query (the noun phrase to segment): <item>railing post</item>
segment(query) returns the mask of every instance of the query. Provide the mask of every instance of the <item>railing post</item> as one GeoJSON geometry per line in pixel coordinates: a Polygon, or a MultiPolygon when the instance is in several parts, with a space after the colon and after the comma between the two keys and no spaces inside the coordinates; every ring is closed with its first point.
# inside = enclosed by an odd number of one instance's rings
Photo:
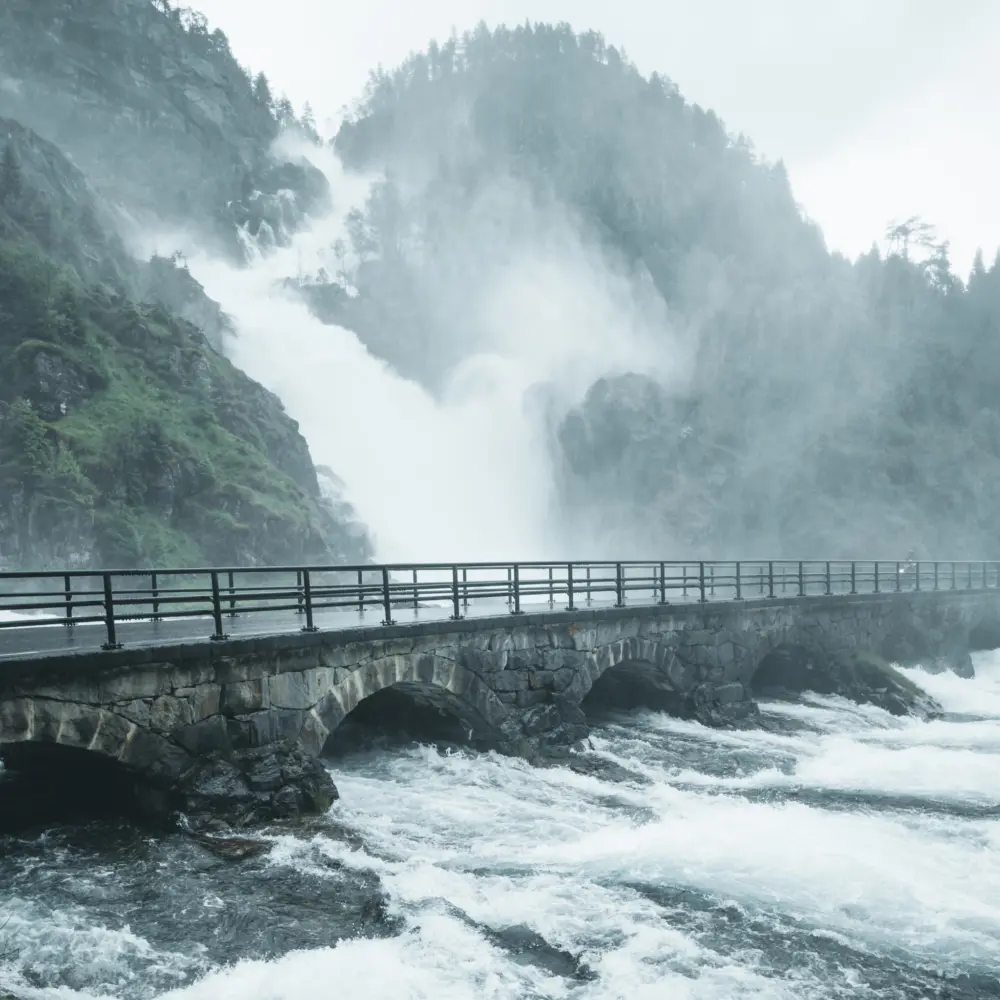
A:
{"type": "Polygon", "coordinates": [[[830,561],[826,561],[825,566],[825,592],[828,597],[832,594],[831,566],[830,561]]]}
{"type": "Polygon", "coordinates": [[[567,584],[568,602],[567,611],[575,611],[574,601],[573,562],[567,563],[567,584]]]}
{"type": "Polygon", "coordinates": [[[798,561],[798,584],[799,596],[805,596],[804,574],[803,561],[798,561]]]}
{"type": "Polygon", "coordinates": [[[116,632],[114,606],[111,574],[105,573],[103,578],[105,621],[107,636],[107,642],[101,645],[102,650],[108,651],[122,648],[122,644],[117,641],[116,632]]]}
{"type": "Polygon", "coordinates": [[[363,617],[365,606],[363,575],[363,570],[358,568],[357,573],[358,592],[359,600],[359,612],[363,617]]]}
{"type": "Polygon", "coordinates": [[[450,617],[450,620],[461,620],[459,585],[459,578],[457,566],[452,566],[452,593],[453,613],[450,617]]]}
{"type": "Polygon", "coordinates": [[[686,598],[688,595],[687,565],[686,563],[685,563],[682,568],[683,597],[686,598]]]}
{"type": "Polygon", "coordinates": [[[319,629],[314,625],[313,614],[312,596],[310,571],[307,568],[302,575],[306,623],[302,630],[305,632],[315,632],[319,629]]]}
{"type": "Polygon", "coordinates": [[[64,588],[66,611],[66,619],[65,626],[70,627],[74,626],[73,615],[72,584],[70,574],[64,575],[64,588]]]}
{"type": "Polygon", "coordinates": [[[298,606],[296,612],[298,614],[304,614],[303,581],[303,570],[296,570],[296,598],[298,606]]]}
{"type": "Polygon", "coordinates": [[[857,593],[856,584],[856,562],[852,560],[850,571],[850,583],[851,587],[850,592],[852,595],[857,593]]]}
{"type": "Polygon", "coordinates": [[[231,569],[228,573],[229,614],[229,617],[237,617],[235,590],[234,573],[231,569]]]}
{"type": "Polygon", "coordinates": [[[392,618],[391,607],[391,597],[389,572],[387,567],[382,567],[382,589],[383,593],[384,617],[382,624],[386,626],[395,624],[392,618]]]}
{"type": "Polygon", "coordinates": [[[736,560],[735,567],[735,600],[741,600],[741,563],[736,560]]]}
{"type": "Polygon", "coordinates": [[[951,563],[951,589],[953,590],[957,589],[956,569],[956,565],[953,560],[951,563]]]}
{"type": "Polygon", "coordinates": [[[512,611],[513,603],[512,569],[508,566],[507,571],[507,602],[509,611],[512,611]]]}
{"type": "Polygon", "coordinates": [[[591,575],[591,567],[588,565],[586,569],[586,602],[588,606],[592,604],[591,575]]]}
{"type": "Polygon", "coordinates": [[[933,565],[933,590],[936,592],[939,588],[939,564],[936,560],[933,565]]]}
{"type": "Polygon", "coordinates": [[[469,606],[469,598],[468,585],[467,568],[463,568],[462,573],[463,609],[467,611],[469,606]]]}
{"type": "Polygon", "coordinates": [[[667,604],[666,595],[665,572],[665,562],[660,562],[660,604],[667,604]]]}
{"type": "Polygon", "coordinates": [[[520,597],[519,564],[513,564],[513,596],[514,606],[511,613],[517,615],[521,614],[520,597]]]}
{"type": "Polygon", "coordinates": [[[919,592],[921,589],[921,581],[920,577],[921,573],[921,564],[918,560],[915,564],[915,591],[919,592]]]}
{"type": "Polygon", "coordinates": [[[620,608],[625,606],[624,595],[624,580],[623,567],[621,563],[616,563],[616,602],[615,607],[620,608]]]}
{"type": "Polygon", "coordinates": [[[876,560],[874,564],[874,593],[878,594],[880,591],[879,568],[879,562],[876,560]]]}
{"type": "Polygon", "coordinates": [[[419,606],[418,603],[418,573],[417,569],[413,569],[412,572],[413,596],[413,609],[417,610],[419,606]]]}
{"type": "Polygon", "coordinates": [[[700,595],[699,600],[700,603],[706,603],[706,597],[705,572],[705,566],[704,562],[699,562],[699,591],[700,595]]]}
{"type": "Polygon", "coordinates": [[[713,598],[716,596],[715,581],[715,568],[714,564],[709,567],[710,581],[710,594],[713,598]]]}
{"type": "Polygon", "coordinates": [[[896,583],[895,588],[896,592],[900,592],[901,588],[901,565],[897,560],[896,565],[896,583]]]}
{"type": "Polygon", "coordinates": [[[213,570],[210,575],[211,579],[211,588],[212,610],[215,628],[215,633],[209,638],[213,641],[221,641],[229,638],[223,631],[221,597],[220,592],[218,572],[213,570]]]}
{"type": "Polygon", "coordinates": [[[967,589],[972,590],[972,579],[973,571],[972,564],[970,561],[967,565],[967,589]]]}
{"type": "Polygon", "coordinates": [[[554,606],[554,592],[553,569],[550,565],[548,568],[548,582],[549,604],[550,608],[554,606]]]}
{"type": "Polygon", "coordinates": [[[157,575],[154,571],[151,575],[152,616],[152,621],[156,622],[162,620],[159,614],[159,596],[157,575]]]}
{"type": "Polygon", "coordinates": [[[771,600],[775,597],[774,586],[774,580],[773,561],[768,561],[768,596],[771,600]]]}

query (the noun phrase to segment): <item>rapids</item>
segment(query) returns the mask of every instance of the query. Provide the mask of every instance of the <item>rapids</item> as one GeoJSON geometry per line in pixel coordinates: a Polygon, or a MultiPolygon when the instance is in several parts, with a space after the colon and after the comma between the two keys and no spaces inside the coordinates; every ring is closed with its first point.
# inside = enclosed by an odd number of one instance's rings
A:
{"type": "Polygon", "coordinates": [[[1000,653],[976,654],[976,680],[909,671],[949,712],[927,724],[825,696],[763,705],[765,728],[724,733],[645,711],[595,720],[591,747],[570,765],[536,769],[519,760],[388,741],[328,762],[343,797],[328,816],[306,828],[265,831],[266,854],[242,861],[221,860],[180,835],[153,835],[104,817],[0,842],[0,989],[23,999],[166,998],[173,1000],[301,1000],[501,998],[855,998],[1000,998],[1000,653]]]}

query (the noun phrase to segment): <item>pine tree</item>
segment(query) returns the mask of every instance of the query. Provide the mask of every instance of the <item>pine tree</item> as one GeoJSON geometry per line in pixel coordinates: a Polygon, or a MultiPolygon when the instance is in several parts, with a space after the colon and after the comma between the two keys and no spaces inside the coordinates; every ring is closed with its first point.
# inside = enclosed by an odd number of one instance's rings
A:
{"type": "Polygon", "coordinates": [[[253,95],[256,102],[269,111],[272,109],[273,101],[273,97],[268,80],[264,72],[259,72],[255,79],[253,86],[253,95]]]}

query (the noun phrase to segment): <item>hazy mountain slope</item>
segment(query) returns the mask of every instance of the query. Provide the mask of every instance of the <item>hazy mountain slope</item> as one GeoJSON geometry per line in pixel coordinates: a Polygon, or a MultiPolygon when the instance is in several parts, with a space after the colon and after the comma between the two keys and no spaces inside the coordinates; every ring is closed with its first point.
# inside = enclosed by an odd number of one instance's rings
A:
{"type": "Polygon", "coordinates": [[[159,0],[5,0],[0,6],[0,114],[16,119],[52,141],[73,158],[100,192],[145,223],[153,218],[209,233],[233,253],[241,250],[234,230],[241,225],[257,234],[264,222],[274,234],[323,203],[328,194],[323,176],[302,162],[289,163],[273,156],[270,148],[282,124],[292,119],[290,107],[274,100],[265,81],[254,82],[236,60],[222,31],[209,32],[200,16],[159,0]],[[295,192],[294,201],[282,193],[295,192]]]}
{"type": "MultiPolygon", "coordinates": [[[[373,349],[433,387],[458,360],[490,344],[481,291],[505,263],[535,254],[551,261],[584,251],[600,257],[606,275],[626,276],[639,297],[654,295],[661,309],[642,308],[642,326],[658,344],[656,363],[628,378],[614,366],[570,411],[553,411],[553,434],[569,534],[596,540],[606,551],[814,555],[906,551],[988,554],[996,550],[998,456],[1000,271],[979,269],[967,289],[949,270],[946,246],[920,246],[919,228],[899,232],[890,256],[868,255],[854,264],[827,252],[817,228],[799,214],[783,166],[761,163],[746,140],[730,137],[714,115],[688,103],[662,78],[645,79],[598,36],[539,24],[492,32],[484,28],[412,58],[395,73],[374,75],[368,93],[337,137],[336,148],[349,167],[384,174],[365,210],[350,220],[352,242],[340,280],[314,283],[308,291],[318,312],[353,326],[373,349]]],[[[621,336],[627,338],[640,308],[627,300],[620,306],[621,336]]],[[[565,289],[553,289],[552,299],[563,313],[573,304],[565,289]]]]}
{"type": "MultiPolygon", "coordinates": [[[[150,267],[131,260],[103,222],[109,214],[82,175],[55,147],[13,121],[0,119],[0,544],[0,566],[189,564],[244,564],[361,558],[368,551],[362,535],[344,524],[322,498],[306,444],[276,398],[244,375],[208,344],[200,330],[159,305],[141,305],[129,297],[137,286],[161,283],[172,263],[158,260],[150,267]]],[[[201,291],[191,277],[178,269],[173,282],[201,291]]]]}

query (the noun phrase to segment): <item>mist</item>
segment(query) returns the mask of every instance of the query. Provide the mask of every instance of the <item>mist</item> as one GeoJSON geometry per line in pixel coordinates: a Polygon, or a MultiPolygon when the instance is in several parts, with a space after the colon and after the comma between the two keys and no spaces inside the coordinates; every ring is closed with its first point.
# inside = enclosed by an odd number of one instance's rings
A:
{"type": "MultiPolygon", "coordinates": [[[[565,557],[595,544],[565,530],[551,431],[599,376],[629,371],[657,371],[663,379],[678,378],[685,363],[681,349],[664,353],[662,342],[663,309],[624,275],[613,273],[557,206],[539,207],[508,177],[481,194],[477,208],[439,253],[423,244],[418,249],[424,293],[440,320],[414,366],[425,378],[408,377],[368,349],[351,329],[316,318],[295,286],[338,265],[335,252],[348,237],[348,218],[363,207],[383,179],[347,177],[332,150],[300,143],[283,152],[305,156],[326,176],[335,195],[331,210],[279,248],[262,248],[245,235],[251,258],[244,268],[199,249],[189,237],[185,247],[191,272],[232,319],[236,331],[226,350],[240,368],[277,394],[304,433],[317,466],[330,468],[343,484],[343,496],[369,531],[378,559],[393,561],[536,559],[565,557]]],[[[173,247],[186,238],[173,233],[157,241],[173,247]]],[[[411,332],[404,327],[394,332],[403,340],[411,332]]]]}
{"type": "MultiPolygon", "coordinates": [[[[279,395],[307,438],[317,465],[333,470],[383,560],[602,558],[674,555],[840,557],[871,551],[970,554],[990,545],[988,487],[976,465],[948,483],[953,442],[969,419],[986,420],[978,436],[992,443],[992,417],[984,417],[963,367],[975,341],[958,351],[942,332],[963,324],[965,285],[949,268],[947,244],[923,238],[852,262],[827,250],[821,232],[795,204],[784,166],[766,161],[711,114],[686,104],[669,80],[644,78],[599,37],[543,28],[473,34],[413,58],[392,74],[378,74],[331,144],[284,145],[282,157],[303,157],[327,179],[330,208],[299,232],[242,234],[251,262],[244,268],[191,246],[191,270],[237,324],[229,352],[238,365],[279,395]],[[527,59],[533,48],[554,52],[549,63],[527,59]],[[508,64],[493,62],[490,50],[508,51],[508,64]]],[[[994,445],[976,463],[999,464],[994,445]]]]}

